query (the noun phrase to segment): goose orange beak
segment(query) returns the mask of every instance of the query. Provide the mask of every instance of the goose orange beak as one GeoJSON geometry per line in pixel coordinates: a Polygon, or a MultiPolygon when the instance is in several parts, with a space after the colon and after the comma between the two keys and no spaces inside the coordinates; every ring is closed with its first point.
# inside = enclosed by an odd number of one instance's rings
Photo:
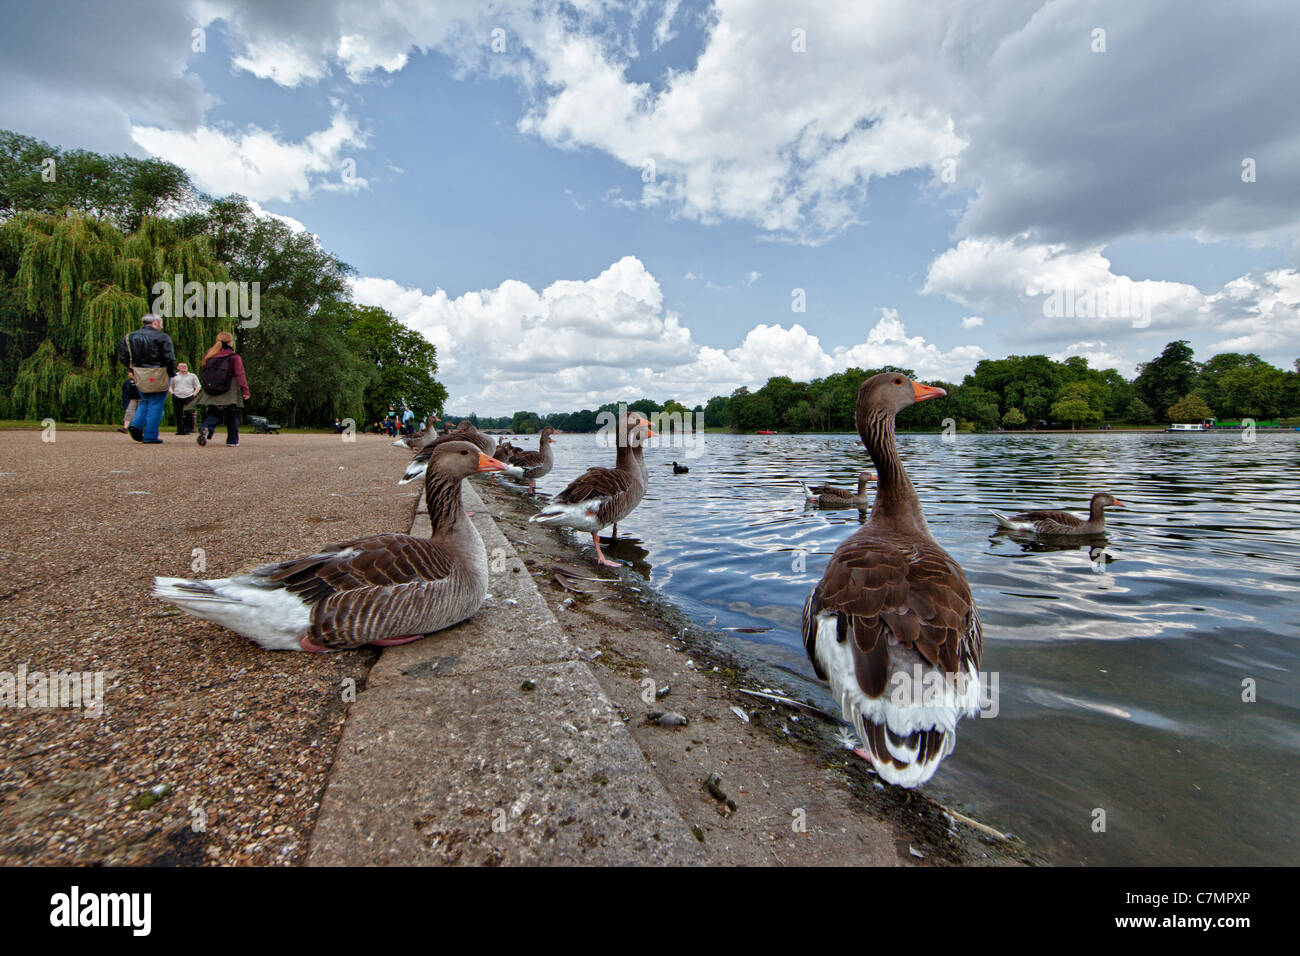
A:
{"type": "Polygon", "coordinates": [[[504,463],[485,454],[480,452],[479,456],[478,469],[479,472],[495,471],[504,471],[508,466],[504,463]]]}
{"type": "Polygon", "coordinates": [[[918,382],[913,381],[912,386],[914,393],[914,401],[919,402],[933,398],[946,396],[947,392],[942,388],[925,385],[918,382]]]}
{"type": "Polygon", "coordinates": [[[1113,501],[1113,506],[1123,508],[1128,507],[1118,500],[1113,501]]]}

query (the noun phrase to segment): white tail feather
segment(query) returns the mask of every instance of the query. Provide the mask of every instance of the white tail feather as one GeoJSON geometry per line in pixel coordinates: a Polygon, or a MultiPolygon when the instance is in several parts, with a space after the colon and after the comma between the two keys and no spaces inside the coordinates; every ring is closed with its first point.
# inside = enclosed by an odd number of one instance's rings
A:
{"type": "Polygon", "coordinates": [[[994,516],[1001,528],[1014,531],[1033,530],[1033,525],[1031,522],[1017,521],[1008,516],[989,508],[989,513],[994,516]]]}
{"type": "Polygon", "coordinates": [[[301,650],[299,639],[311,627],[311,610],[299,597],[281,588],[252,583],[250,576],[204,581],[157,577],[154,581],[153,596],[176,606],[196,617],[219,624],[242,635],[271,650],[301,650]]]}
{"type": "Polygon", "coordinates": [[[407,466],[403,477],[398,483],[399,486],[409,483],[423,477],[426,471],[426,463],[422,462],[413,462],[407,466]]]}

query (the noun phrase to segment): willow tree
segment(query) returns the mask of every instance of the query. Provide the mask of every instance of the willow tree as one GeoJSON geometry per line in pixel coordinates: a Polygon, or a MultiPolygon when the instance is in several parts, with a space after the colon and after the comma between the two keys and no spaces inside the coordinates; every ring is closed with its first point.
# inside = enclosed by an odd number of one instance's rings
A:
{"type": "MultiPolygon", "coordinates": [[[[125,370],[116,363],[117,347],[123,336],[139,327],[141,316],[152,309],[154,284],[182,276],[184,282],[227,282],[226,268],[212,255],[206,236],[182,234],[174,220],[143,218],[137,230],[128,236],[109,223],[76,213],[66,215],[26,212],[0,223],[0,332],[7,361],[0,367],[0,413],[7,417],[85,422],[115,421],[120,414],[120,393],[125,370]]],[[[195,364],[221,329],[230,327],[233,319],[200,315],[164,321],[179,360],[195,364]]]]}

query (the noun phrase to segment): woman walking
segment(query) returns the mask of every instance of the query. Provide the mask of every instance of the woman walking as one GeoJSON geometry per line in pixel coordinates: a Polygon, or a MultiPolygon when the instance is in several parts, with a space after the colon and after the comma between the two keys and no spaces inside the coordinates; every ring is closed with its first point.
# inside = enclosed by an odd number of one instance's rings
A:
{"type": "Polygon", "coordinates": [[[223,331],[217,335],[215,344],[206,352],[201,363],[200,377],[202,388],[194,404],[207,405],[208,412],[198,430],[197,443],[203,447],[213,436],[216,425],[224,418],[226,429],[226,445],[233,447],[239,445],[239,420],[244,401],[251,397],[242,360],[234,349],[234,340],[231,333],[223,331]]]}

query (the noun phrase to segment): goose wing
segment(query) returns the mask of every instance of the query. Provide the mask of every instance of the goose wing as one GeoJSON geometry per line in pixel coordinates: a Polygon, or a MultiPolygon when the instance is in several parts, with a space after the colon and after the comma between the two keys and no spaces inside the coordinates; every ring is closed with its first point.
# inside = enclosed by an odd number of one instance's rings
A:
{"type": "Polygon", "coordinates": [[[331,650],[352,647],[391,637],[423,632],[428,628],[429,610],[444,599],[455,558],[448,548],[431,540],[400,534],[383,534],[330,545],[316,554],[260,567],[251,573],[254,584],[285,589],[312,608],[311,642],[331,650]]]}
{"type": "Polygon", "coordinates": [[[1013,520],[1030,522],[1035,526],[1035,530],[1044,534],[1070,532],[1076,530],[1084,524],[1084,520],[1070,512],[1058,510],[1041,510],[1027,512],[1014,516],[1013,520]]]}
{"type": "Polygon", "coordinates": [[[983,634],[969,586],[960,566],[935,542],[883,533],[867,527],[843,543],[833,556],[821,580],[804,605],[803,643],[819,677],[840,688],[841,705],[872,754],[874,763],[886,779],[909,787],[925,781],[951,747],[956,719],[978,702],[978,687],[972,683],[940,704],[945,713],[896,702],[890,685],[901,678],[912,679],[914,665],[965,681],[978,673],[983,634]],[[826,670],[832,660],[843,671],[837,679],[826,670]],[[818,648],[819,640],[833,642],[835,646],[818,648]]]}
{"type": "Polygon", "coordinates": [[[604,523],[611,523],[621,516],[622,503],[633,493],[635,480],[631,473],[616,468],[592,467],[575,479],[552,499],[552,504],[576,504],[586,502],[597,503],[597,518],[604,523]]]}

